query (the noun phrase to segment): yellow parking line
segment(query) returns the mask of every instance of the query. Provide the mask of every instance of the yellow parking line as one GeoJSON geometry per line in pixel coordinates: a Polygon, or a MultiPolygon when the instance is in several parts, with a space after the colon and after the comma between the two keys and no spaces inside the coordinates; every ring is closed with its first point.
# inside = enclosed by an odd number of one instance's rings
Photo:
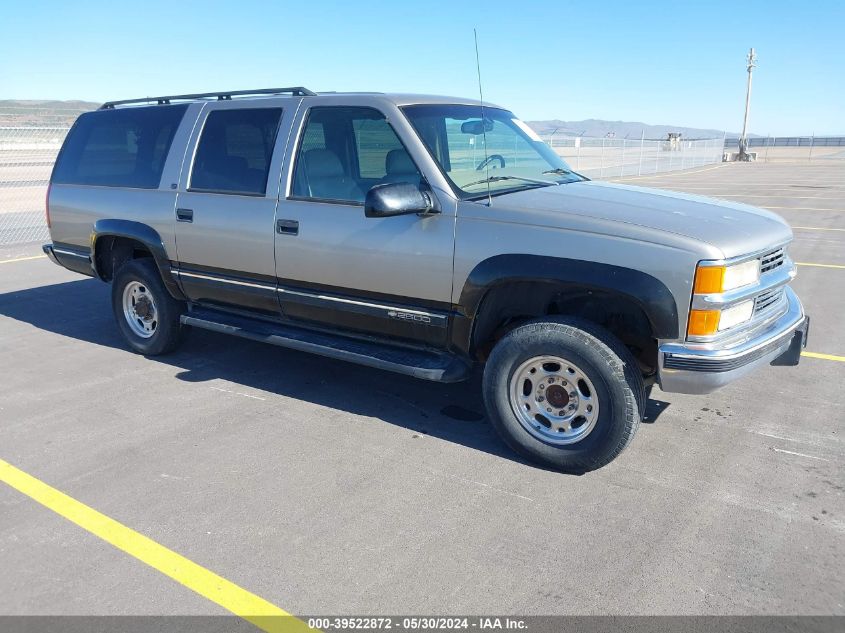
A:
{"type": "Polygon", "coordinates": [[[304,622],[293,617],[289,613],[152,540],[55,489],[43,482],[0,459],[0,480],[54,512],[218,605],[265,631],[271,632],[292,631],[311,631],[304,622]]]}
{"type": "Polygon", "coordinates": [[[845,356],[841,356],[826,354],[811,352],[807,352],[805,351],[800,354],[805,357],[821,359],[834,361],[841,362],[845,362],[845,356]]]}
{"type": "Polygon", "coordinates": [[[4,264],[17,262],[24,261],[46,258],[46,255],[39,255],[37,256],[32,256],[13,259],[4,260],[0,260],[0,264],[4,264]]]}
{"type": "Polygon", "coordinates": [[[795,262],[798,266],[818,267],[840,269],[845,269],[845,265],[844,265],[813,263],[799,262],[795,262]]]}

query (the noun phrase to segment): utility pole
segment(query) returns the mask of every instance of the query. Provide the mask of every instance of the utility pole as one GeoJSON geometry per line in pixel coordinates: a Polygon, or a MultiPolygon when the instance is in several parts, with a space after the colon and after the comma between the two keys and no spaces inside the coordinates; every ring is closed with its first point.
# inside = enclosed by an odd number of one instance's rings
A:
{"type": "Polygon", "coordinates": [[[744,120],[742,132],[739,144],[739,161],[749,161],[749,156],[747,150],[748,149],[747,130],[750,106],[750,102],[752,82],[752,72],[756,65],[756,56],[753,48],[750,48],[747,58],[747,70],[748,74],[746,99],[744,120]]]}

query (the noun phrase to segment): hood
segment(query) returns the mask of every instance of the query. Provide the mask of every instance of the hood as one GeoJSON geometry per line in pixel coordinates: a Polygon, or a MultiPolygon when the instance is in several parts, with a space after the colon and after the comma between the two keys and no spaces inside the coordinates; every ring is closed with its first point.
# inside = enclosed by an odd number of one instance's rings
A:
{"type": "Polygon", "coordinates": [[[792,230],[778,214],[744,204],[682,193],[599,181],[583,181],[516,192],[494,197],[492,210],[511,210],[519,214],[518,222],[559,227],[564,225],[566,216],[590,217],[633,225],[656,231],[671,233],[706,243],[722,251],[725,258],[743,255],[792,240],[792,230]]]}

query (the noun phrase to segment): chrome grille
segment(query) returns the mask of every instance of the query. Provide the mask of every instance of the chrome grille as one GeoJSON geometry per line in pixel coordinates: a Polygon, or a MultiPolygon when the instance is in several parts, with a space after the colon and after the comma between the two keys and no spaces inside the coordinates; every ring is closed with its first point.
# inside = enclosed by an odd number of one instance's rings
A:
{"type": "Polygon", "coordinates": [[[784,291],[783,287],[779,287],[762,293],[755,298],[754,314],[755,316],[762,313],[774,305],[783,297],[784,291]]]}
{"type": "Polygon", "coordinates": [[[784,264],[785,257],[784,248],[780,248],[765,254],[761,257],[761,274],[764,274],[773,270],[784,264]]]}

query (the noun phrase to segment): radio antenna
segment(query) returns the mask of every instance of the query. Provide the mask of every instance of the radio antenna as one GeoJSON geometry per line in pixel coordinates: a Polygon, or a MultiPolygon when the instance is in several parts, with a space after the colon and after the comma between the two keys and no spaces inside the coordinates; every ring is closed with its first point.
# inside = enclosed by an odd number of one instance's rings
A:
{"type": "Polygon", "coordinates": [[[487,186],[488,200],[488,206],[492,206],[492,198],[490,190],[488,152],[486,140],[486,122],[484,112],[484,103],[481,76],[477,31],[474,27],[473,31],[474,35],[477,73],[479,96],[481,112],[481,119],[482,139],[484,147],[484,155],[485,177],[487,186]]]}

